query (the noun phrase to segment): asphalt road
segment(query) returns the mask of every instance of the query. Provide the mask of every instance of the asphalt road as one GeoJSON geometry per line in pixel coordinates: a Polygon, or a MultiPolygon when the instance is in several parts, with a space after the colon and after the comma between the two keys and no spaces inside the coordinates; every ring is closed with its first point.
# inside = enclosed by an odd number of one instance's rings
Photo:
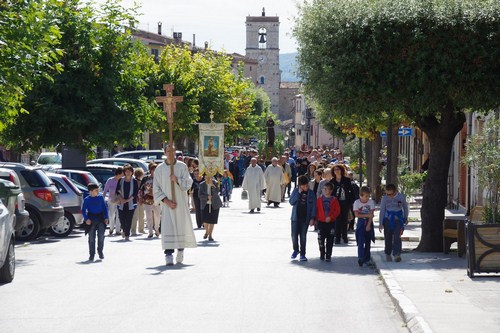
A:
{"type": "Polygon", "coordinates": [[[17,267],[14,282],[0,286],[0,332],[279,332],[408,332],[399,315],[395,310],[375,269],[358,267],[355,243],[334,247],[332,263],[320,262],[315,231],[308,232],[308,262],[291,261],[290,221],[291,206],[286,202],[279,208],[267,208],[264,203],[262,213],[248,214],[247,201],[240,200],[240,189],[234,189],[232,207],[221,209],[219,222],[214,231],[215,242],[203,241],[203,230],[195,230],[199,246],[195,249],[186,249],[184,264],[166,267],[159,239],[149,239],[144,235],[132,237],[130,242],[125,242],[119,237],[105,237],[105,260],[89,263],[87,239],[79,229],[63,240],[49,237],[16,246],[17,267]]]}

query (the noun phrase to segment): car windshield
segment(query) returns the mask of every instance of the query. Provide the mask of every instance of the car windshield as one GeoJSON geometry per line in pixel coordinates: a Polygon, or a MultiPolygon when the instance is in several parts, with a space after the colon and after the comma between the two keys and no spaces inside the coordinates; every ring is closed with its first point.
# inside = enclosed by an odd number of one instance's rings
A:
{"type": "Polygon", "coordinates": [[[40,156],[37,162],[37,163],[42,165],[53,164],[62,164],[62,159],[61,155],[57,154],[59,155],[44,155],[40,156]]]}

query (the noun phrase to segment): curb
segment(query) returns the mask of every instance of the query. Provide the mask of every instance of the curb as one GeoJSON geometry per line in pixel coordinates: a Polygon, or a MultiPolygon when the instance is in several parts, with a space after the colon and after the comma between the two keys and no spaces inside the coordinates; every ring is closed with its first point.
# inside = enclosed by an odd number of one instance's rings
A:
{"type": "Polygon", "coordinates": [[[397,281],[394,277],[391,271],[385,263],[384,258],[385,256],[383,251],[378,251],[372,255],[375,262],[376,268],[381,277],[394,305],[401,316],[408,330],[413,333],[433,333],[433,331],[421,315],[416,307],[411,300],[407,297],[397,281]]]}

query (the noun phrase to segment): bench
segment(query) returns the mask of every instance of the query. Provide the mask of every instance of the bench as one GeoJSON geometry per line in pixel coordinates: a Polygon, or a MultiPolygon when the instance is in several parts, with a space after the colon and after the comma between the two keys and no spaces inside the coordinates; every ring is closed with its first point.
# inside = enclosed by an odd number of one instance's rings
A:
{"type": "Polygon", "coordinates": [[[443,251],[445,254],[449,253],[450,248],[453,243],[457,241],[458,256],[462,257],[466,250],[465,220],[451,219],[445,218],[443,221],[443,251]]]}
{"type": "MultiPolygon", "coordinates": [[[[446,255],[449,251],[451,246],[454,242],[457,242],[458,256],[461,258],[466,251],[466,233],[465,229],[466,224],[466,220],[453,219],[445,218],[443,221],[443,251],[446,255]]],[[[481,206],[477,206],[472,209],[468,220],[475,222],[481,220],[484,208],[481,206]]]]}

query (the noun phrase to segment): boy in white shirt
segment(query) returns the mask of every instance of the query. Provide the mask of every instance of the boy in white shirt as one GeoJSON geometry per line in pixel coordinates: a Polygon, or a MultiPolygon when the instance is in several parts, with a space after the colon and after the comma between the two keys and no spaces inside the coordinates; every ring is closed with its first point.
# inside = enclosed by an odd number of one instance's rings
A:
{"type": "Polygon", "coordinates": [[[371,243],[375,241],[375,236],[374,232],[373,219],[375,208],[375,202],[370,197],[370,189],[364,185],[360,190],[360,198],[355,201],[353,206],[354,214],[357,219],[356,230],[356,238],[358,249],[358,264],[360,267],[364,264],[371,264],[371,255],[370,251],[371,243]]]}

